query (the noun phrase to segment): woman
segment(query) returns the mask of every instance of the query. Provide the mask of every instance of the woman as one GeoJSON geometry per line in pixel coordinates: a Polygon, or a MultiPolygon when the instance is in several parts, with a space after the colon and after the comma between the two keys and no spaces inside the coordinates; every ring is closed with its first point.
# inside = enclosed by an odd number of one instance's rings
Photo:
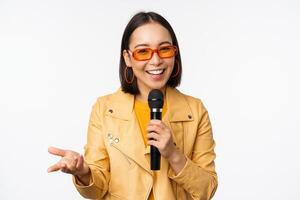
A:
{"type": "Polygon", "coordinates": [[[120,66],[119,72],[121,84],[121,89],[112,94],[99,98],[93,107],[89,123],[87,143],[85,149],[84,157],[77,152],[50,147],[48,152],[62,157],[60,161],[48,169],[49,173],[60,170],[73,175],[73,181],[81,196],[92,199],[159,200],[211,199],[217,187],[217,177],[214,164],[215,155],[212,131],[207,111],[200,100],[181,93],[174,88],[180,84],[182,70],[179,46],[174,31],[168,22],[159,14],[152,12],[139,12],[131,19],[124,32],[121,45],[120,66]],[[164,93],[163,120],[150,120],[147,99],[149,92],[153,89],[159,89],[164,93]],[[150,170],[149,157],[150,145],[157,147],[161,154],[161,168],[158,172],[150,170]]]}

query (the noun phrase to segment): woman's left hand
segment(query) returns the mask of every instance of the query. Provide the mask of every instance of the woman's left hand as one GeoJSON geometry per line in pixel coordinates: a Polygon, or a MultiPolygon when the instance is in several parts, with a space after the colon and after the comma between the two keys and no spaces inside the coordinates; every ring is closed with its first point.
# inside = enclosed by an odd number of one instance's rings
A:
{"type": "Polygon", "coordinates": [[[150,121],[147,128],[148,135],[147,133],[148,143],[148,144],[157,147],[161,154],[161,155],[167,159],[169,159],[175,151],[176,149],[175,145],[173,141],[172,134],[171,130],[160,120],[150,120],[150,121]]]}

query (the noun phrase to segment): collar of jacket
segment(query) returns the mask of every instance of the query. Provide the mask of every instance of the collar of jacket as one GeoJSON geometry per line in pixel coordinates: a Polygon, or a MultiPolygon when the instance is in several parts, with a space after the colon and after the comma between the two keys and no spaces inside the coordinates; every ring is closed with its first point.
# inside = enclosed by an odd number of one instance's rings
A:
{"type": "MultiPolygon", "coordinates": [[[[193,115],[190,107],[186,99],[185,95],[180,92],[175,88],[167,87],[166,90],[166,98],[168,108],[166,114],[166,119],[168,122],[172,122],[193,121],[193,115]]],[[[106,111],[110,116],[125,120],[130,120],[131,116],[134,111],[134,95],[128,93],[124,93],[120,88],[118,91],[112,95],[107,102],[107,106],[108,110],[106,111]]]]}

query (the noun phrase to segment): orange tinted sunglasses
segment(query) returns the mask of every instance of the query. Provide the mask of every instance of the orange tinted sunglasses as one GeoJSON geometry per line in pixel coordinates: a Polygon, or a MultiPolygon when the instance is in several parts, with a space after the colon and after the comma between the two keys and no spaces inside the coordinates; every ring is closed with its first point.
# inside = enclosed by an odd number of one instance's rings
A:
{"type": "MultiPolygon", "coordinates": [[[[157,49],[145,48],[137,49],[132,52],[132,55],[135,60],[139,61],[143,61],[150,60],[155,52],[157,53],[160,58],[170,58],[175,56],[177,52],[177,47],[172,45],[168,45],[170,46],[164,46],[157,49]]],[[[128,50],[129,51],[131,52],[132,51],[128,50]]]]}

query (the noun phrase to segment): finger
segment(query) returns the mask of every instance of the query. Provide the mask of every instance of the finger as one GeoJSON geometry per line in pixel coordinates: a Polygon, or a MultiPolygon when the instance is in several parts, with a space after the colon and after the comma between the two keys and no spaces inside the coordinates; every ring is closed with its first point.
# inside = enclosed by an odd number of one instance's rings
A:
{"type": "Polygon", "coordinates": [[[66,169],[67,168],[67,164],[65,163],[60,163],[60,168],[62,169],[66,169]]]}
{"type": "Polygon", "coordinates": [[[154,140],[159,141],[159,134],[158,134],[154,132],[151,132],[147,134],[148,141],[149,140],[154,140]]]}
{"type": "Polygon", "coordinates": [[[157,125],[163,128],[167,127],[166,126],[163,121],[154,119],[149,121],[149,125],[157,125]]]}
{"type": "Polygon", "coordinates": [[[157,149],[159,145],[159,142],[154,140],[148,140],[148,145],[151,145],[156,147],[157,149]]]}
{"type": "Polygon", "coordinates": [[[61,162],[61,167],[64,168],[65,168],[72,171],[73,169],[74,171],[78,158],[74,157],[74,158],[63,157],[60,162],[61,162]]]}
{"type": "Polygon", "coordinates": [[[148,125],[147,130],[146,128],[147,132],[156,132],[158,134],[162,133],[164,129],[161,127],[157,125],[148,125]]]}
{"type": "Polygon", "coordinates": [[[66,150],[61,149],[54,147],[49,147],[48,150],[48,152],[54,155],[61,156],[62,157],[66,155],[66,150]]]}
{"type": "Polygon", "coordinates": [[[69,171],[74,172],[76,171],[76,167],[78,159],[79,158],[74,158],[76,159],[72,159],[65,163],[66,165],[66,167],[69,171]]]}
{"type": "Polygon", "coordinates": [[[61,171],[65,173],[69,173],[69,170],[68,172],[66,168],[62,168],[61,171]]]}
{"type": "Polygon", "coordinates": [[[75,174],[75,170],[74,169],[73,170],[74,166],[72,168],[72,165],[68,163],[62,163],[61,166],[61,171],[65,173],[71,174],[75,174]]]}
{"type": "Polygon", "coordinates": [[[60,170],[61,168],[61,163],[57,163],[57,164],[50,166],[47,170],[48,173],[60,170]]]}
{"type": "Polygon", "coordinates": [[[61,171],[65,173],[70,173],[70,171],[65,163],[62,165],[61,171]]]}

